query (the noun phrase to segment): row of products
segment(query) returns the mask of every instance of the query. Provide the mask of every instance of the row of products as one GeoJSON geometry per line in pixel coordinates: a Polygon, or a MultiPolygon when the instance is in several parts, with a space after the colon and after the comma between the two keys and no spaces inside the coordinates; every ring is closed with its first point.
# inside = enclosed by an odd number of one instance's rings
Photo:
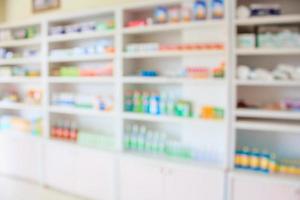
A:
{"type": "Polygon", "coordinates": [[[193,115],[192,106],[192,102],[178,98],[174,94],[170,93],[170,94],[154,92],[142,91],[128,91],[125,95],[125,111],[128,112],[145,113],[155,115],[166,115],[184,117],[190,117],[193,115]]]}
{"type": "Polygon", "coordinates": [[[53,138],[62,139],[64,140],[76,142],[78,138],[78,128],[76,123],[72,121],[64,120],[58,120],[51,128],[51,137],[53,138]]]}
{"type": "Polygon", "coordinates": [[[41,90],[36,88],[27,88],[24,93],[19,92],[16,88],[7,88],[9,89],[2,90],[0,93],[0,103],[23,103],[33,105],[39,105],[41,104],[43,95],[41,90]]]}
{"type": "Polygon", "coordinates": [[[112,63],[98,67],[91,67],[85,66],[81,67],[73,66],[63,66],[51,69],[51,76],[70,77],[87,77],[106,76],[112,76],[113,74],[113,68],[114,68],[112,63]]]}
{"type": "Polygon", "coordinates": [[[180,44],[168,44],[150,43],[131,43],[133,44],[128,44],[126,47],[126,51],[129,52],[146,52],[165,51],[192,51],[211,50],[224,50],[224,44],[220,43],[200,43],[180,44]]]}
{"type": "Polygon", "coordinates": [[[0,69],[0,77],[39,77],[41,76],[40,69],[39,71],[36,67],[30,66],[1,66],[0,69]]]}
{"type": "Polygon", "coordinates": [[[98,110],[101,111],[112,111],[114,106],[114,102],[112,96],[107,95],[105,96],[88,95],[84,94],[61,93],[53,93],[51,101],[52,105],[59,106],[64,106],[77,108],[92,109],[98,110]]]}
{"type": "Polygon", "coordinates": [[[113,135],[111,134],[100,133],[91,131],[81,130],[77,127],[77,123],[75,121],[65,120],[58,120],[51,128],[51,137],[55,139],[65,140],[66,141],[78,143],[79,145],[94,148],[113,148],[115,144],[115,141],[113,135]]]}
{"type": "Polygon", "coordinates": [[[103,40],[97,41],[92,45],[88,45],[84,47],[83,46],[66,49],[52,49],[50,52],[50,56],[53,58],[59,58],[63,57],[63,58],[67,57],[86,56],[90,56],[102,54],[110,54],[115,52],[115,49],[113,45],[113,41],[112,40],[104,39],[103,40]]]}
{"type": "MultiPolygon", "coordinates": [[[[168,94],[166,93],[162,93],[143,91],[127,91],[125,95],[125,103],[124,108],[126,112],[144,113],[147,114],[163,116],[191,117],[193,117],[193,103],[190,101],[178,98],[172,93],[168,94]]],[[[224,119],[224,109],[220,107],[212,106],[203,106],[200,110],[199,114],[199,118],[210,120],[220,120],[224,119]]]]}
{"type": "Polygon", "coordinates": [[[145,126],[140,126],[135,124],[126,128],[123,141],[124,143],[124,147],[126,150],[137,151],[135,152],[154,154],[180,158],[185,159],[196,159],[194,156],[194,150],[181,142],[178,138],[173,136],[149,129],[145,126]]]}
{"type": "Polygon", "coordinates": [[[183,73],[183,77],[188,77],[194,79],[201,79],[218,78],[224,78],[225,74],[225,63],[223,63],[219,66],[214,67],[211,69],[212,68],[196,67],[187,67],[183,73]]]}
{"type": "Polygon", "coordinates": [[[237,44],[239,48],[245,48],[243,49],[250,48],[300,48],[300,37],[299,28],[294,26],[289,27],[275,26],[271,26],[273,27],[267,26],[269,27],[259,27],[258,30],[258,34],[252,33],[239,34],[237,44]]]}
{"type": "Polygon", "coordinates": [[[268,110],[281,111],[292,111],[299,112],[300,110],[300,99],[286,99],[278,101],[260,104],[250,104],[244,101],[245,100],[240,100],[238,103],[238,108],[258,109],[268,110]]]}
{"type": "Polygon", "coordinates": [[[263,68],[252,68],[248,66],[239,66],[237,70],[237,78],[240,80],[261,80],[265,81],[278,80],[285,80],[296,81],[300,80],[300,66],[295,66],[284,64],[279,64],[276,68],[272,70],[268,70],[263,68]]]}
{"type": "Polygon", "coordinates": [[[52,35],[59,35],[76,33],[93,32],[100,31],[111,30],[115,28],[115,24],[113,20],[108,20],[104,22],[91,21],[73,24],[69,25],[61,26],[56,26],[50,27],[49,34],[52,35]]]}
{"type": "Polygon", "coordinates": [[[210,0],[212,1],[204,0],[197,0],[193,3],[183,3],[182,6],[174,6],[170,7],[162,6],[156,7],[153,12],[153,17],[149,17],[145,19],[129,21],[126,25],[127,27],[148,26],[154,24],[176,23],[181,22],[189,22],[197,20],[203,20],[211,18],[216,19],[222,19],[224,16],[224,0],[210,0]]]}
{"type": "Polygon", "coordinates": [[[237,18],[242,19],[253,17],[264,16],[277,16],[282,14],[281,4],[267,3],[253,3],[255,4],[251,4],[248,6],[242,5],[237,8],[237,18]]]}
{"type": "Polygon", "coordinates": [[[14,116],[7,115],[4,115],[0,116],[0,132],[13,131],[35,135],[41,135],[42,133],[42,119],[40,118],[26,118],[14,116]]]}
{"type": "Polygon", "coordinates": [[[225,113],[224,108],[220,107],[212,106],[203,106],[200,111],[200,115],[199,117],[205,120],[223,120],[225,116],[225,113]]]}
{"type": "Polygon", "coordinates": [[[225,64],[223,61],[220,65],[212,67],[193,66],[189,66],[184,69],[179,71],[173,70],[172,71],[167,73],[165,72],[160,72],[156,70],[140,70],[137,75],[139,76],[146,77],[159,77],[157,76],[174,77],[187,78],[196,79],[200,79],[219,78],[224,78],[225,74],[225,64]]]}
{"type": "Polygon", "coordinates": [[[28,28],[24,28],[15,30],[1,30],[0,33],[0,42],[7,41],[15,40],[26,39],[30,39],[38,37],[39,33],[38,28],[36,27],[26,27],[28,28]]]}
{"type": "Polygon", "coordinates": [[[267,151],[260,151],[256,148],[252,149],[246,146],[245,147],[239,148],[236,150],[235,161],[235,167],[239,169],[253,170],[254,171],[266,173],[277,173],[293,175],[300,175],[300,163],[297,164],[299,165],[287,165],[287,163],[295,163],[293,162],[284,162],[280,161],[274,153],[270,153],[267,151]]]}
{"type": "Polygon", "coordinates": [[[80,129],[78,136],[78,144],[80,145],[89,147],[97,149],[115,149],[115,138],[113,134],[102,133],[101,130],[99,134],[98,132],[82,131],[80,129]]]}
{"type": "Polygon", "coordinates": [[[114,68],[112,63],[108,63],[110,64],[103,65],[98,67],[88,66],[79,67],[75,66],[63,66],[55,68],[54,67],[51,71],[51,75],[53,76],[68,77],[88,77],[107,76],[112,76],[113,74],[113,68],[114,68]]]}
{"type": "Polygon", "coordinates": [[[38,57],[39,55],[39,51],[34,49],[25,49],[21,52],[9,50],[4,48],[0,48],[0,59],[5,59],[22,58],[31,58],[38,57]]]}

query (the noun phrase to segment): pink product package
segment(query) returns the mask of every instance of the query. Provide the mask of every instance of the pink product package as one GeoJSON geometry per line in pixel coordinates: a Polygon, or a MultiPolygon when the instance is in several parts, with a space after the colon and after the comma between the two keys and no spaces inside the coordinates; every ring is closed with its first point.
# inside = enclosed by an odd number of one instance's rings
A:
{"type": "Polygon", "coordinates": [[[285,106],[288,110],[291,110],[300,111],[300,99],[298,100],[285,100],[283,101],[285,106]]]}

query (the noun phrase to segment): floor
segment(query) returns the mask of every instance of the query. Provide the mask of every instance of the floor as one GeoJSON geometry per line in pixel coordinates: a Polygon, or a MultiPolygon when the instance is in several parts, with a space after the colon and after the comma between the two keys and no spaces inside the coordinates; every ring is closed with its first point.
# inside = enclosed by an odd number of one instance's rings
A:
{"type": "Polygon", "coordinates": [[[74,197],[49,189],[40,186],[36,184],[17,179],[12,178],[10,177],[0,176],[0,200],[82,200],[82,199],[74,197]]]}

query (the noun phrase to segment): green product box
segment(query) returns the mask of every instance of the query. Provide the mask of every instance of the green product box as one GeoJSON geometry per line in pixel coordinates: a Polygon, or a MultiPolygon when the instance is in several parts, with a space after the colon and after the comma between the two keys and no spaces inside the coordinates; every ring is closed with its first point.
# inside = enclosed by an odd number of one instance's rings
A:
{"type": "Polygon", "coordinates": [[[192,116],[192,103],[188,101],[181,100],[177,102],[175,106],[175,112],[176,116],[183,117],[188,117],[192,116]]]}
{"type": "Polygon", "coordinates": [[[60,76],[69,77],[78,77],[80,76],[80,72],[78,68],[74,67],[62,67],[60,70],[60,76]]]}
{"type": "Polygon", "coordinates": [[[224,119],[224,109],[220,108],[216,108],[215,107],[214,112],[216,119],[224,119]]]}
{"type": "Polygon", "coordinates": [[[114,149],[115,143],[114,137],[110,135],[106,135],[102,134],[92,133],[80,131],[78,135],[78,144],[89,147],[99,149],[104,149],[102,148],[109,149],[114,149]]]}

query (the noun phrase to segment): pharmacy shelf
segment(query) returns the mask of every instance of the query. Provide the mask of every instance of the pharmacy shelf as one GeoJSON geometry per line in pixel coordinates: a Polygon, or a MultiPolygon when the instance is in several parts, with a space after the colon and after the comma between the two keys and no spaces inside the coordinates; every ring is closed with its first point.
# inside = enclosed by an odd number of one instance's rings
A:
{"type": "Polygon", "coordinates": [[[286,184],[292,184],[296,186],[300,186],[299,185],[300,178],[298,176],[279,174],[268,174],[262,173],[246,170],[238,170],[236,169],[231,172],[230,172],[229,176],[232,178],[244,178],[257,180],[257,179],[265,181],[269,181],[273,183],[286,184]]]}
{"type": "Polygon", "coordinates": [[[300,15],[296,15],[289,15],[271,16],[256,17],[252,17],[245,19],[237,19],[235,23],[236,23],[237,26],[243,26],[262,25],[272,25],[272,24],[276,25],[283,24],[287,24],[300,23],[300,15]]]}
{"type": "Polygon", "coordinates": [[[163,164],[170,164],[170,163],[186,165],[188,164],[190,166],[200,168],[207,170],[207,169],[212,170],[225,171],[227,167],[220,165],[207,162],[191,160],[176,158],[169,156],[168,156],[153,154],[138,152],[131,151],[129,150],[125,150],[125,152],[121,154],[125,157],[141,159],[148,160],[146,161],[152,160],[155,162],[159,162],[163,164]]]}
{"type": "Polygon", "coordinates": [[[194,28],[203,29],[211,27],[220,27],[225,26],[225,21],[223,20],[205,20],[205,21],[185,22],[177,23],[161,24],[145,26],[135,27],[128,27],[123,29],[123,34],[127,35],[130,34],[146,34],[159,32],[178,31],[186,29],[192,29],[194,28]]]}
{"type": "Polygon", "coordinates": [[[39,77],[34,78],[30,77],[2,77],[4,78],[0,78],[0,83],[37,83],[42,81],[43,80],[39,77]]]}
{"type": "Polygon", "coordinates": [[[5,139],[16,139],[33,140],[39,142],[40,142],[44,139],[40,136],[36,136],[29,133],[19,132],[21,131],[9,130],[1,130],[0,133],[0,137],[2,140],[5,139]]]}
{"type": "Polygon", "coordinates": [[[272,111],[268,110],[250,109],[237,109],[235,114],[236,114],[237,117],[250,118],[270,119],[276,119],[295,120],[300,120],[300,112],[294,111],[295,112],[289,111],[272,111]]]}
{"type": "Polygon", "coordinates": [[[1,23],[0,25],[0,29],[14,29],[22,27],[26,27],[39,26],[41,25],[41,20],[37,19],[32,19],[28,20],[19,20],[21,21],[10,23],[12,22],[5,23],[1,23]]]}
{"type": "Polygon", "coordinates": [[[64,106],[50,106],[49,111],[50,113],[59,114],[77,115],[84,116],[104,117],[113,117],[115,116],[113,112],[107,112],[90,109],[79,108],[75,108],[64,106]]]}
{"type": "Polygon", "coordinates": [[[37,64],[41,63],[41,59],[37,58],[13,58],[11,59],[0,59],[0,65],[21,65],[25,64],[23,65],[30,64],[37,64]]]}
{"type": "Polygon", "coordinates": [[[123,82],[129,84],[189,84],[208,85],[226,85],[226,83],[224,79],[200,79],[182,78],[162,77],[125,77],[124,79],[123,77],[123,82]]]}
{"type": "Polygon", "coordinates": [[[265,48],[259,48],[255,49],[238,49],[236,50],[236,54],[239,56],[267,56],[265,55],[273,56],[284,55],[288,56],[293,55],[300,55],[300,48],[269,48],[271,49],[265,48]]]}
{"type": "Polygon", "coordinates": [[[70,83],[74,84],[87,83],[114,83],[114,78],[112,77],[52,77],[48,79],[50,83],[70,83]]]}
{"type": "Polygon", "coordinates": [[[0,109],[15,110],[24,110],[29,111],[27,110],[34,111],[40,111],[42,110],[42,106],[38,105],[33,105],[22,103],[4,103],[0,102],[0,109]]]}
{"type": "Polygon", "coordinates": [[[272,81],[264,80],[236,80],[235,83],[238,86],[254,86],[277,87],[300,87],[300,81],[289,81],[271,80],[272,81]]]}
{"type": "Polygon", "coordinates": [[[175,116],[163,116],[147,114],[133,113],[127,112],[125,112],[122,114],[124,119],[128,120],[145,121],[153,122],[172,123],[184,123],[201,124],[206,125],[210,124],[217,125],[225,125],[225,121],[223,120],[205,120],[198,118],[177,117],[175,116]]]}
{"type": "Polygon", "coordinates": [[[151,52],[132,52],[128,53],[128,52],[123,53],[123,57],[126,59],[146,58],[154,58],[173,57],[194,56],[217,56],[224,55],[225,53],[224,51],[220,50],[205,50],[201,51],[161,51],[155,52],[157,51],[151,52]]]}
{"type": "Polygon", "coordinates": [[[79,40],[96,39],[108,37],[112,37],[114,36],[114,32],[112,31],[98,31],[94,32],[88,32],[78,33],[64,34],[60,35],[48,36],[48,42],[50,43],[67,42],[79,40]]]}
{"type": "Polygon", "coordinates": [[[48,142],[50,142],[54,144],[57,144],[64,145],[76,148],[85,149],[86,149],[97,152],[111,153],[111,154],[114,153],[118,153],[112,148],[104,148],[104,147],[102,148],[98,147],[100,148],[95,148],[84,145],[79,144],[76,142],[74,142],[62,139],[58,139],[50,137],[48,138],[48,142]]]}
{"type": "Polygon", "coordinates": [[[299,123],[291,123],[283,122],[271,121],[267,121],[259,120],[261,121],[255,120],[237,120],[236,124],[235,125],[236,129],[241,130],[259,131],[268,132],[290,133],[300,134],[300,127],[299,123]]]}
{"type": "Polygon", "coordinates": [[[41,39],[39,38],[36,38],[32,39],[24,39],[20,40],[4,41],[0,42],[0,48],[18,47],[29,46],[34,46],[41,45],[41,39]]]}
{"type": "Polygon", "coordinates": [[[114,59],[114,55],[113,54],[111,55],[102,55],[84,56],[80,56],[72,57],[74,56],[64,57],[56,57],[58,58],[50,57],[49,59],[49,63],[54,63],[71,62],[80,62],[97,61],[101,61],[112,60],[114,59]]]}

